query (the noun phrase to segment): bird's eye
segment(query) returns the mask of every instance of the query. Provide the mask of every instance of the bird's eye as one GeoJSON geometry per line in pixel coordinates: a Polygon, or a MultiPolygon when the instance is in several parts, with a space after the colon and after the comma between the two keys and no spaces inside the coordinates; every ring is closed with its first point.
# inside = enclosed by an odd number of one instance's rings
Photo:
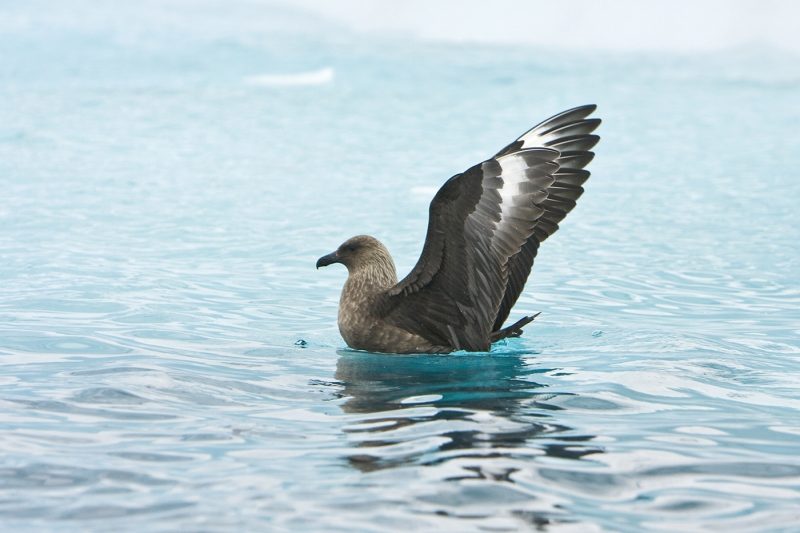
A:
{"type": "Polygon", "coordinates": [[[356,250],[356,246],[352,245],[348,245],[345,247],[346,251],[350,252],[354,252],[356,250]]]}

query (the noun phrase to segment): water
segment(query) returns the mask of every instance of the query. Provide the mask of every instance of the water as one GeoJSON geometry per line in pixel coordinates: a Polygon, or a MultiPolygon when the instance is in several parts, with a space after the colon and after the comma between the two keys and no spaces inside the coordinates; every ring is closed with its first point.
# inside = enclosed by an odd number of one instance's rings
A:
{"type": "Polygon", "coordinates": [[[112,4],[29,2],[0,6],[0,529],[10,530],[232,531],[509,530],[539,528],[556,531],[721,529],[791,531],[800,519],[800,247],[798,243],[800,67],[796,57],[772,49],[740,48],[709,54],[558,52],[523,46],[453,45],[362,35],[291,10],[254,3],[162,3],[112,4]],[[526,335],[482,355],[386,357],[346,350],[334,323],[344,269],[313,270],[315,260],[355,233],[372,233],[387,243],[403,273],[413,266],[421,247],[431,193],[448,177],[491,154],[534,123],[566,107],[595,102],[604,121],[587,192],[561,229],[540,251],[534,274],[512,317],[543,311],[526,335]]]}

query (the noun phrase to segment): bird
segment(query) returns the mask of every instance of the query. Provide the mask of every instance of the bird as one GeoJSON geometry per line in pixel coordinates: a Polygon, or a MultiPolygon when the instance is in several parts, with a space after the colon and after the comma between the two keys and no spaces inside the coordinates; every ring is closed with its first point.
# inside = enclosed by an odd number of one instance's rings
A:
{"type": "Polygon", "coordinates": [[[472,352],[488,352],[495,341],[522,335],[522,328],[534,320],[539,313],[519,319],[511,325],[503,327],[528,278],[541,243],[558,230],[558,225],[574,207],[590,174],[585,168],[594,157],[592,150],[600,138],[594,132],[602,120],[588,117],[597,109],[593,104],[568,109],[539,123],[490,158],[445,181],[430,203],[427,233],[421,256],[409,274],[398,282],[394,262],[387,248],[373,236],[359,235],[346,240],[335,251],[317,259],[316,269],[339,262],[347,268],[348,276],[341,293],[338,312],[338,328],[345,342],[352,349],[389,354],[472,352]]]}

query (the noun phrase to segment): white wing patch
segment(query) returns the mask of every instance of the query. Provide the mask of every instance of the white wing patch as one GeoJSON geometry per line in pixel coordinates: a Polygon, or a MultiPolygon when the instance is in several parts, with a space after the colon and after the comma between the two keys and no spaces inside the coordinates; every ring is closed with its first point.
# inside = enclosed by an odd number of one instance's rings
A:
{"type": "Polygon", "coordinates": [[[501,225],[511,217],[511,208],[515,203],[515,198],[521,194],[521,184],[527,181],[526,174],[527,165],[523,157],[513,155],[499,159],[502,170],[501,176],[503,184],[499,191],[501,198],[501,225]]]}
{"type": "Polygon", "coordinates": [[[559,151],[541,148],[521,151],[496,158],[500,168],[500,186],[496,188],[499,197],[499,218],[492,235],[492,245],[501,252],[502,256],[509,257],[517,252],[532,233],[537,221],[544,211],[538,204],[547,198],[547,188],[555,181],[553,175],[558,169],[558,164],[553,161],[559,156],[559,151]]]}

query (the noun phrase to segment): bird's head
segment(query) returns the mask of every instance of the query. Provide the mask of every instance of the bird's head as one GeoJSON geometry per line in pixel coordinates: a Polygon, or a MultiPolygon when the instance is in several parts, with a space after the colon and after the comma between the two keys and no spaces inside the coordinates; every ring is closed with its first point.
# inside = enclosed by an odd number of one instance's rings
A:
{"type": "Polygon", "coordinates": [[[337,250],[318,259],[316,264],[317,268],[336,263],[340,263],[346,266],[348,270],[352,272],[363,267],[390,267],[394,272],[394,266],[390,254],[384,245],[373,237],[366,235],[360,235],[351,238],[340,245],[337,250]]]}

